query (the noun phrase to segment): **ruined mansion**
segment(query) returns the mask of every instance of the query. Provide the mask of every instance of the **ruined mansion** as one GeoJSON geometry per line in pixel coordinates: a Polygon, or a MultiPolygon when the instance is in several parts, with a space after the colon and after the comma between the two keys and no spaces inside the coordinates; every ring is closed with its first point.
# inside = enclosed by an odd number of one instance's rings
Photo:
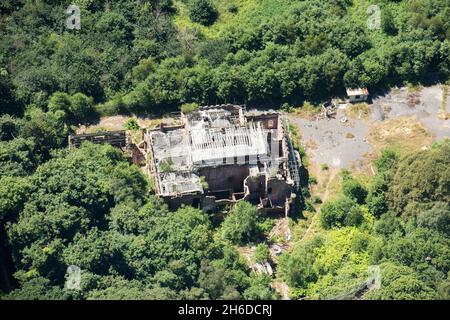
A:
{"type": "MultiPolygon", "coordinates": [[[[145,170],[154,183],[156,194],[165,200],[171,209],[175,209],[184,204],[199,208],[207,212],[213,212],[225,205],[232,205],[240,201],[247,201],[257,206],[262,213],[287,215],[295,203],[296,194],[300,184],[299,171],[301,160],[298,152],[293,149],[286,122],[281,113],[273,111],[255,111],[247,112],[243,106],[227,104],[227,105],[204,106],[186,114],[180,113],[177,124],[167,125],[163,123],[154,128],[143,129],[141,142],[133,147],[143,155],[145,170]]],[[[117,143],[117,139],[121,134],[115,132],[110,134],[82,135],[71,137],[73,146],[79,144],[79,138],[96,142],[111,137],[113,143],[120,147],[130,144],[125,141],[117,143]]]]}

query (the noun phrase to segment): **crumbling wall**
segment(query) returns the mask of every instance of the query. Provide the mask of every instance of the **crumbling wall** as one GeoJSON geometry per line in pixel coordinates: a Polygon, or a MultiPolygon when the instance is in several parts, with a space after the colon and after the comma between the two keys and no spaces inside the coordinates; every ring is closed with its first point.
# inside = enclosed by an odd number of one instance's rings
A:
{"type": "Polygon", "coordinates": [[[279,118],[279,114],[274,112],[275,113],[266,113],[255,115],[246,115],[247,121],[259,122],[260,123],[262,128],[265,129],[274,130],[279,128],[280,126],[279,118]]]}
{"type": "Polygon", "coordinates": [[[260,198],[264,198],[266,193],[266,176],[264,175],[259,175],[255,176],[250,176],[244,181],[247,191],[246,189],[247,194],[245,198],[245,200],[253,203],[259,203],[260,199],[260,198]]]}
{"type": "Polygon", "coordinates": [[[267,183],[267,194],[268,200],[269,198],[273,205],[280,206],[284,206],[284,204],[286,200],[286,198],[291,196],[292,186],[292,185],[287,183],[285,180],[278,179],[274,178],[276,179],[269,179],[267,183]]]}
{"type": "Polygon", "coordinates": [[[85,141],[89,141],[93,143],[105,144],[109,144],[116,147],[122,148],[127,145],[127,136],[126,131],[122,130],[123,131],[109,131],[87,134],[69,135],[68,139],[69,147],[78,147],[85,141]]]}
{"type": "Polygon", "coordinates": [[[204,195],[192,194],[184,194],[183,196],[177,197],[164,197],[165,201],[168,205],[170,210],[173,211],[177,210],[179,208],[184,204],[185,205],[189,205],[195,208],[202,208],[203,198],[204,200],[204,195]]]}

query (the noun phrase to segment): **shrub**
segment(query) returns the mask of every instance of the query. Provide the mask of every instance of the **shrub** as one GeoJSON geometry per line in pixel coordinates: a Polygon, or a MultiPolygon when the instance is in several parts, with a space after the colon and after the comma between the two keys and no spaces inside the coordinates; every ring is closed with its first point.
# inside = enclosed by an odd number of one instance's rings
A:
{"type": "Polygon", "coordinates": [[[310,201],[306,201],[304,206],[304,210],[310,212],[314,212],[316,211],[314,207],[310,201]]]}
{"type": "Polygon", "coordinates": [[[321,198],[318,196],[313,196],[312,199],[312,203],[315,204],[321,204],[322,202],[321,198]]]}
{"type": "Polygon", "coordinates": [[[70,107],[71,103],[71,99],[69,95],[63,92],[55,92],[50,98],[47,106],[49,111],[54,112],[58,110],[61,110],[67,113],[69,112],[70,107]]]}
{"type": "Polygon", "coordinates": [[[312,185],[316,185],[318,182],[317,178],[314,176],[310,176],[309,179],[309,183],[312,185]]]}
{"type": "Polygon", "coordinates": [[[206,177],[204,176],[200,176],[200,183],[203,189],[206,190],[209,188],[208,182],[206,181],[206,177]]]}
{"type": "Polygon", "coordinates": [[[238,12],[238,8],[236,4],[231,4],[228,8],[228,12],[229,12],[234,14],[238,12]]]}
{"type": "Polygon", "coordinates": [[[256,239],[260,232],[258,226],[259,214],[257,208],[253,206],[249,203],[244,201],[240,201],[236,205],[222,223],[221,232],[222,238],[231,242],[234,244],[242,244],[247,243],[256,239]]]}
{"type": "Polygon", "coordinates": [[[206,26],[211,25],[216,21],[218,14],[216,9],[210,0],[191,0],[189,4],[189,18],[194,22],[196,22],[206,26]]]}
{"type": "Polygon", "coordinates": [[[140,128],[140,127],[136,119],[134,118],[129,118],[125,124],[125,129],[128,130],[139,130],[140,128]]]}
{"type": "Polygon", "coordinates": [[[288,113],[292,112],[294,109],[291,105],[287,103],[283,103],[280,107],[280,110],[288,113]]]}
{"type": "Polygon", "coordinates": [[[101,104],[97,104],[95,107],[95,111],[101,116],[110,116],[117,115],[122,113],[126,113],[127,111],[124,104],[122,100],[122,95],[118,94],[115,96],[110,100],[106,102],[101,104]]]}
{"type": "Polygon", "coordinates": [[[193,112],[197,110],[198,110],[199,106],[197,103],[185,103],[187,104],[183,104],[180,108],[181,112],[185,113],[183,114],[188,114],[193,112]]]}
{"type": "Polygon", "coordinates": [[[71,98],[70,111],[74,118],[76,119],[80,119],[91,117],[94,110],[93,107],[93,99],[81,93],[75,93],[71,98]]]}
{"type": "Polygon", "coordinates": [[[330,229],[334,227],[349,226],[356,226],[362,223],[363,219],[363,214],[356,202],[352,199],[345,197],[341,197],[335,200],[325,202],[321,208],[320,217],[320,221],[322,225],[325,229],[330,229]]]}
{"type": "Polygon", "coordinates": [[[163,160],[160,165],[159,167],[160,171],[164,173],[169,172],[172,170],[172,165],[173,163],[171,159],[167,159],[169,160],[163,160]]]}
{"type": "Polygon", "coordinates": [[[365,203],[365,200],[367,196],[367,190],[356,180],[350,177],[351,178],[344,179],[343,186],[342,184],[343,193],[348,197],[357,201],[358,204],[362,204],[365,203]]]}
{"type": "Polygon", "coordinates": [[[269,218],[264,218],[266,219],[262,219],[262,221],[258,222],[258,228],[261,233],[265,234],[269,234],[272,230],[276,223],[277,222],[273,219],[269,218]]]}
{"type": "Polygon", "coordinates": [[[308,198],[310,197],[310,193],[308,187],[302,187],[300,191],[304,198],[308,198]]]}
{"type": "Polygon", "coordinates": [[[268,245],[263,243],[258,245],[255,250],[254,257],[255,262],[259,263],[263,263],[267,262],[270,258],[270,251],[268,245]]]}

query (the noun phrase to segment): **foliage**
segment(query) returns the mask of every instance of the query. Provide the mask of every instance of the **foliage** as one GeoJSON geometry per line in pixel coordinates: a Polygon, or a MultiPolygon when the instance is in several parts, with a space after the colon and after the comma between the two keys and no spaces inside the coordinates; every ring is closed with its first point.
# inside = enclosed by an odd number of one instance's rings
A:
{"type": "Polygon", "coordinates": [[[17,269],[15,276],[20,284],[20,288],[7,295],[6,299],[171,299],[240,298],[275,297],[268,281],[254,279],[240,254],[231,246],[213,240],[213,229],[208,217],[203,211],[186,206],[172,212],[155,197],[147,197],[147,180],[138,168],[127,163],[121,151],[107,145],[96,145],[86,142],[80,148],[56,154],[54,158],[39,166],[35,172],[27,178],[4,177],[0,180],[7,190],[0,189],[0,209],[2,219],[7,217],[7,234],[12,246],[14,262],[17,269]],[[82,269],[82,289],[75,292],[64,287],[67,265],[76,265],[82,269]]]}
{"type": "Polygon", "coordinates": [[[257,208],[253,206],[250,203],[243,201],[238,202],[225,219],[221,226],[221,232],[222,238],[236,244],[242,244],[254,241],[258,238],[260,231],[258,227],[259,215],[257,208]]]}
{"type": "Polygon", "coordinates": [[[188,114],[193,112],[197,110],[199,107],[200,106],[196,103],[185,103],[187,104],[183,104],[180,108],[181,112],[185,113],[183,114],[188,114]]]}
{"type": "Polygon", "coordinates": [[[398,160],[398,155],[394,152],[390,150],[383,150],[379,158],[375,161],[375,165],[377,169],[377,172],[370,186],[366,200],[367,205],[371,213],[378,217],[379,217],[388,210],[388,207],[386,198],[387,194],[386,193],[389,187],[392,177],[393,173],[396,168],[398,160]]]}
{"type": "Polygon", "coordinates": [[[36,145],[35,153],[41,156],[42,160],[48,160],[52,149],[59,148],[65,146],[67,142],[67,138],[69,130],[64,121],[65,113],[57,112],[44,112],[38,108],[33,108],[26,113],[25,117],[26,121],[21,130],[21,136],[26,137],[31,137],[36,145]]]}
{"type": "Polygon", "coordinates": [[[294,295],[300,297],[307,296],[315,298],[328,299],[335,299],[341,296],[345,296],[353,291],[355,287],[361,286],[366,280],[366,273],[369,262],[369,243],[378,242],[377,238],[372,236],[353,227],[348,227],[332,231],[326,235],[317,237],[303,244],[297,244],[291,254],[283,254],[280,258],[279,273],[287,282],[291,287],[294,295]]]}
{"type": "Polygon", "coordinates": [[[270,276],[265,274],[258,275],[252,274],[250,278],[250,287],[245,290],[243,294],[243,298],[250,300],[273,300],[279,298],[277,294],[270,286],[272,280],[270,276]]]}
{"type": "Polygon", "coordinates": [[[207,180],[206,182],[206,177],[204,176],[200,176],[199,180],[203,190],[207,190],[209,187],[207,180]]]}
{"type": "Polygon", "coordinates": [[[255,262],[259,263],[263,263],[267,262],[270,258],[270,252],[269,248],[267,244],[262,243],[257,245],[254,254],[254,258],[255,262]]]}
{"type": "Polygon", "coordinates": [[[23,120],[19,118],[17,118],[6,114],[0,117],[0,141],[7,141],[12,140],[17,137],[19,136],[21,128],[22,128],[23,124],[23,120]]]}
{"type": "Polygon", "coordinates": [[[342,190],[345,196],[346,196],[354,200],[359,204],[364,204],[367,195],[367,191],[362,184],[352,177],[350,176],[344,176],[342,186],[342,190]]]}
{"type": "Polygon", "coordinates": [[[6,176],[1,178],[0,179],[0,220],[8,220],[14,218],[17,213],[22,209],[29,192],[30,186],[26,178],[12,177],[6,176]]]}
{"type": "Polygon", "coordinates": [[[326,202],[322,205],[320,213],[320,222],[324,228],[329,229],[334,227],[347,226],[357,226],[362,223],[364,218],[362,212],[355,201],[346,197],[340,197],[338,199],[326,202]]]}
{"type": "Polygon", "coordinates": [[[388,200],[389,206],[394,212],[399,213],[415,203],[428,203],[438,201],[450,202],[450,159],[448,156],[450,153],[450,142],[447,142],[435,148],[425,151],[418,152],[407,157],[400,162],[392,181],[392,186],[389,191],[389,195],[388,200]]]}
{"type": "MultiPolygon", "coordinates": [[[[2,34],[0,62],[0,113],[20,114],[24,106],[32,104],[45,109],[54,93],[64,93],[71,97],[80,93],[100,104],[98,110],[105,114],[128,112],[162,113],[188,102],[213,104],[222,102],[245,103],[251,106],[299,106],[305,101],[317,102],[334,95],[342,95],[344,86],[387,87],[408,82],[423,82],[433,75],[444,81],[448,78],[450,70],[449,26],[446,22],[448,3],[442,0],[434,0],[432,6],[418,0],[410,7],[404,0],[382,4],[382,30],[369,30],[365,23],[367,3],[344,1],[321,2],[316,0],[281,2],[277,0],[226,2],[207,0],[176,1],[176,11],[171,0],[148,0],[142,4],[122,0],[108,3],[108,10],[103,10],[103,2],[83,1],[83,32],[62,29],[67,3],[60,1],[42,2],[35,6],[25,4],[6,10],[0,28],[2,34]]],[[[74,112],[89,116],[86,100],[74,112]]]]}
{"type": "Polygon", "coordinates": [[[172,171],[172,167],[173,163],[171,159],[170,158],[166,160],[164,160],[162,161],[159,166],[159,170],[163,173],[169,172],[172,171]]]}
{"type": "Polygon", "coordinates": [[[38,163],[38,159],[36,158],[35,149],[36,146],[32,139],[17,138],[9,141],[0,141],[0,177],[7,176],[25,176],[32,173],[38,163]]]}
{"type": "Polygon", "coordinates": [[[209,0],[189,0],[189,16],[192,21],[199,23],[206,26],[214,23],[217,18],[218,13],[212,2],[209,0]]]}
{"type": "MultiPolygon", "coordinates": [[[[407,83],[424,84],[431,79],[445,83],[450,75],[449,8],[447,1],[387,1],[382,3],[382,30],[366,29],[366,1],[269,0],[233,1],[194,0],[108,1],[83,0],[78,3],[82,8],[82,30],[67,30],[64,25],[67,3],[63,1],[2,1],[0,5],[0,186],[0,228],[5,229],[12,252],[14,275],[20,286],[8,294],[1,294],[1,299],[276,299],[270,276],[252,274],[243,258],[234,246],[262,240],[273,227],[274,219],[261,219],[256,208],[245,202],[238,202],[219,228],[214,229],[206,213],[190,207],[184,207],[172,212],[155,197],[149,195],[149,183],[138,168],[128,164],[120,149],[86,143],[77,149],[67,149],[67,135],[73,132],[73,126],[93,120],[97,115],[136,114],[160,115],[177,110],[188,113],[203,104],[238,103],[253,107],[275,107],[305,115],[317,113],[316,105],[332,96],[343,96],[346,85],[383,89],[407,83]],[[68,264],[78,264],[82,269],[81,291],[69,290],[64,286],[68,264]]],[[[444,140],[426,150],[403,156],[386,149],[375,162],[376,174],[366,185],[349,175],[343,175],[342,194],[320,206],[319,224],[312,224],[316,236],[295,244],[293,250],[280,255],[276,273],[290,286],[290,296],[324,299],[354,298],[359,288],[366,283],[369,264],[379,265],[382,273],[382,288],[364,292],[364,299],[449,299],[449,142],[444,140]]],[[[297,130],[290,124],[289,129],[295,147],[307,163],[297,130]]],[[[267,245],[259,244],[255,256],[261,262],[268,259],[267,245]]],[[[168,161],[159,165],[162,172],[172,170],[168,161]]],[[[301,193],[310,198],[310,190],[304,184],[301,193]]],[[[367,107],[358,106],[356,112],[368,113],[367,107]]],[[[313,195],[311,201],[319,205],[319,199],[313,195]]],[[[314,208],[309,200],[306,205],[312,212],[314,208]]]]}
{"type": "Polygon", "coordinates": [[[130,118],[125,124],[125,129],[128,130],[139,130],[140,128],[140,127],[136,119],[134,118],[130,118]]]}
{"type": "Polygon", "coordinates": [[[365,299],[372,300],[426,300],[435,299],[436,295],[429,286],[418,278],[414,271],[407,267],[397,265],[390,263],[381,264],[381,288],[370,292],[365,297],[365,299]]]}

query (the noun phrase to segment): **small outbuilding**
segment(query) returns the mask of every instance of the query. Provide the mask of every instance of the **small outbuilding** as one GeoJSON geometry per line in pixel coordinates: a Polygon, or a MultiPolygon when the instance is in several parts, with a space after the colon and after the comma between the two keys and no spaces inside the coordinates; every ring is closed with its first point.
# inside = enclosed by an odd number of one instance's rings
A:
{"type": "Polygon", "coordinates": [[[349,102],[353,103],[354,102],[362,102],[367,101],[369,96],[369,92],[367,88],[347,88],[346,90],[348,98],[349,98],[349,102]]]}

